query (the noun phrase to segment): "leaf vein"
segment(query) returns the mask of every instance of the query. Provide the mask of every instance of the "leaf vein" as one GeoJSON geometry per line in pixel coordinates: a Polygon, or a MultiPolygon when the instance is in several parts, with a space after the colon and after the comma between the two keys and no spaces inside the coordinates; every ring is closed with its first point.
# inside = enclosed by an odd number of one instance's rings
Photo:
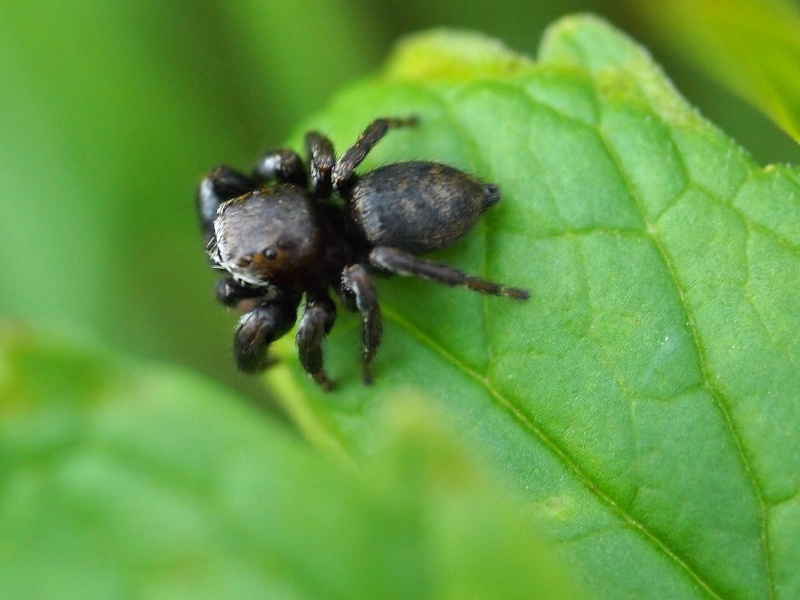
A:
{"type": "Polygon", "coordinates": [[[654,547],[677,564],[710,597],[719,599],[723,597],[711,587],[690,564],[674,551],[642,522],[638,520],[608,494],[604,492],[601,485],[590,477],[566,451],[557,444],[554,440],[535,424],[534,420],[516,403],[498,391],[488,377],[475,371],[426,334],[407,321],[396,311],[384,304],[382,313],[397,326],[426,346],[446,362],[483,387],[502,409],[507,411],[514,421],[534,437],[557,458],[590,493],[594,495],[614,513],[623,522],[637,531],[654,547]]]}
{"type": "MultiPolygon", "coordinates": [[[[699,368],[708,390],[715,404],[718,408],[729,431],[740,462],[754,490],[759,507],[761,526],[761,543],[764,556],[764,564],[771,599],[775,597],[775,587],[771,565],[771,553],[767,522],[767,507],[763,490],[747,452],[741,435],[735,425],[733,417],[724,393],[716,384],[709,362],[700,340],[701,336],[696,318],[690,307],[689,299],[670,255],[657,234],[658,230],[651,224],[638,192],[627,174],[611,143],[603,133],[602,129],[598,127],[598,134],[620,177],[628,190],[635,207],[640,214],[645,224],[645,231],[650,238],[664,265],[667,273],[675,289],[689,329],[692,345],[698,358],[699,368]]],[[[717,202],[722,200],[717,196],[717,202]]],[[[693,185],[699,185],[693,181],[693,185]]],[[[744,185],[743,181],[739,189],[744,185]]]]}

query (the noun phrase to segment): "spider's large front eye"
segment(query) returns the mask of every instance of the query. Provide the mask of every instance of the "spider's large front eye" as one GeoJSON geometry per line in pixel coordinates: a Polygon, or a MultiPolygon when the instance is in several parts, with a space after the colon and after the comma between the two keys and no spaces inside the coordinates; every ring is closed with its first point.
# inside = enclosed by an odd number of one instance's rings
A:
{"type": "Polygon", "coordinates": [[[277,257],[277,251],[273,248],[268,248],[264,249],[263,254],[267,259],[273,259],[277,257]]]}

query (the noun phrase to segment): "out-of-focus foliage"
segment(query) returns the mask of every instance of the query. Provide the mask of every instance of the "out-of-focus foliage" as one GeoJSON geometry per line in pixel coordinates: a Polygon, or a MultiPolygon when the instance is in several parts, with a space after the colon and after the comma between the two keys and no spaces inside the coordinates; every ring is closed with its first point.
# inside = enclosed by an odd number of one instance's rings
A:
{"type": "Polygon", "coordinates": [[[800,5],[794,0],[683,0],[667,0],[659,3],[643,3],[642,13],[651,24],[651,30],[664,44],[704,70],[707,75],[718,80],[760,108],[800,143],[800,5]]]}
{"type": "Polygon", "coordinates": [[[7,329],[0,332],[0,483],[0,597],[17,600],[137,598],[333,599],[504,598],[575,599],[520,515],[520,509],[457,444],[406,398],[397,403],[393,429],[374,458],[359,464],[361,471],[330,463],[251,409],[201,378],[173,370],[113,358],[106,352],[7,329]]]}

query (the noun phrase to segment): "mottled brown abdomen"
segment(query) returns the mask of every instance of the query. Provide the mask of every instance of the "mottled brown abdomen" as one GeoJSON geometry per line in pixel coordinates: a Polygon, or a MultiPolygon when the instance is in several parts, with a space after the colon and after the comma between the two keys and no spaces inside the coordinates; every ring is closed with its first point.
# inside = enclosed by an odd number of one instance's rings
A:
{"type": "Polygon", "coordinates": [[[496,186],[485,184],[473,177],[446,165],[428,162],[408,162],[392,164],[379,168],[360,177],[348,195],[351,201],[351,214],[371,246],[389,246],[417,254],[423,254],[449,246],[471,229],[486,209],[499,201],[499,193],[496,186]]]}

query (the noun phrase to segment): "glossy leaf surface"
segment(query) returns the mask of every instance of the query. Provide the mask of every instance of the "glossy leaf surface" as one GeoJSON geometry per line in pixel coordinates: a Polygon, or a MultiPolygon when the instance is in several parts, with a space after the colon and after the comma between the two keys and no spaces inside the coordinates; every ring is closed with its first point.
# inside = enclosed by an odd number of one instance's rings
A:
{"type": "Polygon", "coordinates": [[[800,594],[800,357],[800,171],[786,167],[762,167],[686,104],[642,48],[600,21],[584,17],[561,20],[548,33],[535,63],[480,38],[438,32],[412,40],[399,49],[383,75],[350,88],[307,125],[329,133],[341,152],[375,116],[419,114],[418,128],[390,133],[364,166],[415,158],[444,161],[500,185],[504,199],[463,242],[435,256],[462,269],[531,290],[531,300],[519,303],[403,278],[378,282],[386,329],[371,388],[360,385],[358,368],[359,318],[342,313],[325,349],[330,373],[340,384],[336,393],[323,394],[301,374],[290,339],[280,345],[286,364],[267,377],[311,439],[334,452],[357,456],[371,453],[383,434],[381,424],[389,398],[420,398],[448,416],[459,436],[486,456],[525,500],[527,516],[559,543],[559,553],[596,598],[794,598],[800,594]]]}

